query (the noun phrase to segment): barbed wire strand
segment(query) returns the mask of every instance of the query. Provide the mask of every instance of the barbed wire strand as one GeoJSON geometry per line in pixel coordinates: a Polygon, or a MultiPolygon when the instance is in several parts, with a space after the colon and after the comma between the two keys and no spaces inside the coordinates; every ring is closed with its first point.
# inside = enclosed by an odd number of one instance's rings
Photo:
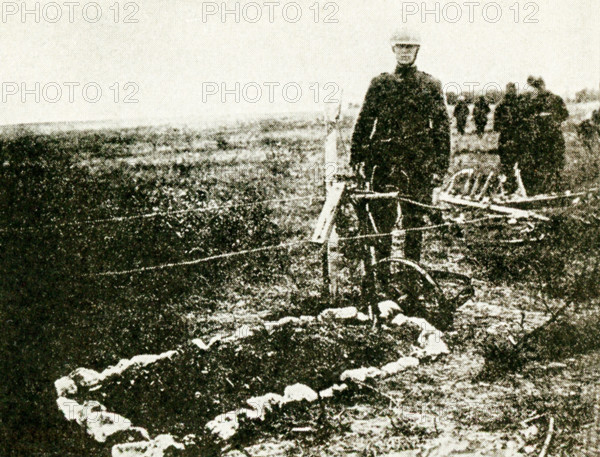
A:
{"type": "MultiPolygon", "coordinates": [[[[144,267],[120,271],[111,271],[86,275],[94,277],[119,276],[158,270],[183,266],[190,266],[217,260],[252,254],[260,252],[264,252],[312,244],[312,240],[299,240],[285,243],[219,254],[193,260],[163,264],[154,266],[144,267]]],[[[488,215],[487,217],[464,221],[454,221],[442,224],[411,228],[399,230],[381,234],[356,235],[356,236],[338,238],[339,241],[350,241],[348,240],[382,237],[393,235],[402,235],[408,232],[419,231],[431,231],[445,226],[462,225],[467,225],[494,219],[510,217],[506,215],[488,215]]]]}
{"type": "Polygon", "coordinates": [[[144,267],[121,271],[112,271],[87,275],[90,276],[115,276],[159,270],[182,266],[189,266],[216,260],[228,258],[273,250],[284,249],[304,245],[310,243],[310,239],[291,242],[255,248],[214,255],[194,260],[171,263],[163,264],[154,266],[144,267]]]}
{"type": "Polygon", "coordinates": [[[428,204],[427,204],[414,200],[402,195],[397,196],[397,200],[412,204],[412,205],[421,207],[426,209],[443,211],[447,211],[455,209],[455,208],[450,206],[448,207],[444,207],[436,205],[428,204]]]}
{"type": "Polygon", "coordinates": [[[508,215],[487,215],[489,216],[463,221],[450,221],[445,223],[433,225],[403,229],[385,233],[371,234],[358,235],[346,237],[339,237],[337,241],[349,241],[359,239],[364,239],[385,237],[390,235],[395,236],[402,236],[409,232],[426,231],[430,231],[445,227],[456,226],[456,225],[463,226],[470,225],[491,220],[508,218],[512,216],[508,215]]]}
{"type": "Polygon", "coordinates": [[[67,226],[94,225],[113,222],[120,222],[132,220],[147,219],[162,216],[169,216],[193,213],[202,213],[223,210],[221,209],[239,208],[257,206],[261,204],[280,203],[313,200],[324,200],[324,197],[313,194],[309,196],[277,199],[271,199],[253,202],[243,203],[232,203],[218,206],[214,206],[202,208],[194,208],[172,211],[156,211],[151,213],[147,213],[127,216],[119,216],[108,218],[94,219],[79,221],[74,221],[36,226],[18,227],[6,229],[0,229],[0,232],[36,230],[42,228],[58,228],[67,226]]]}

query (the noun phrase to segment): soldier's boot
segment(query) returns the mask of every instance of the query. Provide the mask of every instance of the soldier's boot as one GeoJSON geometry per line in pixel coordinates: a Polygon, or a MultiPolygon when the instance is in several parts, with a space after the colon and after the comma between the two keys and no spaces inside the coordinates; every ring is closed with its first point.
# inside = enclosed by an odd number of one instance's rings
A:
{"type": "Polygon", "coordinates": [[[378,281],[380,288],[379,292],[388,298],[392,298],[389,295],[391,291],[390,286],[394,286],[391,283],[391,266],[390,262],[379,262],[392,256],[392,236],[381,237],[376,248],[376,258],[378,263],[376,272],[378,281]]]}

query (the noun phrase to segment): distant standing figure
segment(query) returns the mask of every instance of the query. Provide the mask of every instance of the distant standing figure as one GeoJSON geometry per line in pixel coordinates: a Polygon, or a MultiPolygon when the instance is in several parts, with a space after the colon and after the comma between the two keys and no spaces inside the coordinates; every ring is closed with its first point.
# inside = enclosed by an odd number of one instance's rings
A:
{"type": "Polygon", "coordinates": [[[475,102],[473,114],[474,120],[475,121],[477,134],[481,137],[483,135],[487,121],[487,117],[491,109],[484,96],[483,95],[478,97],[477,101],[475,102]]]}
{"type": "Polygon", "coordinates": [[[584,145],[584,146],[590,153],[597,149],[600,142],[600,109],[598,109],[593,111],[590,119],[583,120],[577,127],[577,131],[580,139],[584,145]]]}
{"type": "Polygon", "coordinates": [[[521,125],[520,143],[521,153],[520,165],[523,182],[527,191],[532,194],[546,193],[558,190],[560,183],[560,173],[564,167],[565,157],[565,142],[560,125],[568,118],[569,114],[563,99],[546,89],[544,79],[529,76],[528,83],[533,90],[519,97],[519,110],[518,121],[521,125]]]}
{"type": "Polygon", "coordinates": [[[580,139],[586,149],[590,153],[594,150],[598,142],[598,135],[597,130],[593,123],[591,119],[586,119],[581,122],[577,127],[577,132],[580,139]]]}
{"type": "Polygon", "coordinates": [[[510,193],[514,192],[517,188],[514,171],[515,165],[519,160],[518,137],[519,139],[519,127],[517,121],[518,100],[517,93],[517,89],[515,83],[508,83],[502,100],[496,107],[494,113],[493,130],[499,133],[498,148],[498,154],[500,158],[501,171],[508,179],[506,186],[506,190],[510,193]]]}
{"type": "Polygon", "coordinates": [[[453,115],[456,119],[457,123],[457,130],[462,136],[465,132],[465,128],[468,117],[470,113],[469,108],[464,96],[460,95],[457,103],[454,109],[453,115]]]}

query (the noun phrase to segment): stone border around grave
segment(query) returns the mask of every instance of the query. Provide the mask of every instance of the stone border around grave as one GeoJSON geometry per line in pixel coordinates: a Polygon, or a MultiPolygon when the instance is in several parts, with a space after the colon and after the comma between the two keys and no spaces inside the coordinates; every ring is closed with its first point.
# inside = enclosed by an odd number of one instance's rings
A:
{"type": "MultiPolygon", "coordinates": [[[[182,451],[194,442],[195,435],[187,435],[179,443],[172,435],[164,434],[151,438],[147,430],[133,425],[130,420],[116,413],[110,412],[98,401],[85,401],[81,404],[71,398],[82,386],[91,390],[100,389],[106,380],[122,375],[128,371],[143,368],[165,359],[171,359],[181,353],[181,348],[154,355],[137,355],[130,359],[125,359],[101,372],[81,367],[55,381],[58,407],[68,421],[75,421],[92,437],[99,443],[116,442],[111,449],[112,457],[162,457],[166,450],[182,451]]],[[[318,392],[303,384],[288,385],[282,394],[270,393],[248,399],[249,408],[242,408],[222,414],[207,422],[205,426],[217,440],[225,443],[236,435],[239,428],[240,420],[262,421],[276,408],[305,401],[311,403],[320,399],[329,399],[349,388],[348,383],[364,382],[369,379],[387,377],[419,365],[421,361],[434,359],[450,352],[442,339],[443,334],[424,319],[404,316],[399,306],[390,300],[379,304],[379,318],[387,322],[383,327],[387,325],[400,326],[408,324],[417,326],[422,330],[417,340],[419,347],[414,347],[409,355],[380,367],[364,367],[346,370],[340,376],[340,383],[318,392]]],[[[364,322],[371,321],[370,317],[360,312],[354,307],[326,309],[317,316],[285,317],[275,322],[263,323],[268,332],[285,325],[330,320],[345,322],[353,321],[364,322]]],[[[190,342],[203,351],[207,351],[218,342],[235,342],[252,335],[252,328],[244,332],[236,332],[232,335],[224,338],[216,335],[207,345],[201,339],[195,339],[190,342]]]]}

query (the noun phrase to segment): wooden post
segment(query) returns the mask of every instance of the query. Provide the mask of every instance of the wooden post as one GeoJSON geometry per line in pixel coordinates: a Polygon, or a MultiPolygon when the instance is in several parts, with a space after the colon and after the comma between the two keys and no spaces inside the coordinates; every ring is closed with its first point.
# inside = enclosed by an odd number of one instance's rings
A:
{"type": "MultiPolygon", "coordinates": [[[[338,169],[338,153],[337,153],[339,133],[339,123],[341,112],[341,101],[336,105],[326,105],[325,115],[325,119],[327,127],[327,135],[325,145],[325,160],[324,167],[325,177],[326,198],[328,198],[338,191],[336,184],[336,177],[338,169]]],[[[323,261],[324,291],[329,301],[335,301],[338,291],[338,284],[337,280],[338,272],[338,266],[340,261],[339,244],[339,239],[334,223],[329,236],[323,247],[323,261]]]]}
{"type": "Polygon", "coordinates": [[[519,192],[523,198],[527,198],[528,196],[524,185],[522,179],[520,170],[519,165],[518,163],[515,163],[514,168],[515,177],[518,187],[519,192]]]}

